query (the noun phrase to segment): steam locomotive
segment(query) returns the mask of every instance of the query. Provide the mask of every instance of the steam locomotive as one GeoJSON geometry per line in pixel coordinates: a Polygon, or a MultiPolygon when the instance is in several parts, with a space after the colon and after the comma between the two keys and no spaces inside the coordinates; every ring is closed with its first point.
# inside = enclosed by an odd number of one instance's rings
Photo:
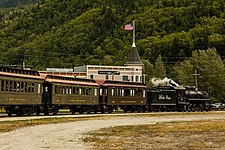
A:
{"type": "Polygon", "coordinates": [[[209,102],[210,104],[209,96],[207,92],[205,91],[199,91],[192,87],[191,87],[171,86],[161,86],[163,87],[159,87],[148,89],[147,96],[147,98],[149,106],[149,110],[152,111],[209,111],[210,109],[209,102]]]}
{"type": "Polygon", "coordinates": [[[104,113],[106,112],[111,113],[119,108],[126,112],[132,112],[136,111],[140,112],[153,111],[197,111],[208,110],[207,105],[209,101],[207,94],[203,94],[203,92],[191,90],[183,87],[174,86],[151,88],[150,90],[144,83],[136,82],[119,81],[109,80],[103,80],[83,79],[74,77],[40,74],[36,71],[0,67],[0,107],[5,109],[6,113],[10,116],[13,114],[21,115],[25,114],[30,115],[36,113],[37,116],[41,113],[47,115],[50,113],[57,114],[60,109],[69,109],[72,114],[79,113],[104,113]]]}

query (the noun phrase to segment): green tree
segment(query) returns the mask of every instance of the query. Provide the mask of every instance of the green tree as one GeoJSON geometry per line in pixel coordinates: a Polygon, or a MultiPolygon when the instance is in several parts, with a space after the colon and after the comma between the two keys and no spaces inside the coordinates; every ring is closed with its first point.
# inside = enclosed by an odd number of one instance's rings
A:
{"type": "Polygon", "coordinates": [[[146,85],[150,87],[152,84],[151,80],[153,76],[154,68],[154,66],[147,60],[142,59],[144,60],[142,60],[143,66],[143,74],[145,78],[145,81],[146,85]]]}
{"type": "Polygon", "coordinates": [[[211,100],[216,101],[220,101],[224,99],[225,95],[225,75],[224,77],[225,69],[224,64],[220,56],[217,52],[215,48],[210,48],[206,50],[199,50],[193,51],[192,56],[192,57],[182,63],[177,69],[179,79],[180,83],[182,83],[186,85],[194,85],[195,82],[193,74],[194,74],[194,70],[197,70],[198,75],[199,73],[198,80],[198,86],[200,90],[206,90],[210,93],[211,100]]]}
{"type": "Polygon", "coordinates": [[[162,61],[162,57],[160,54],[156,60],[154,68],[154,75],[153,73],[154,77],[163,79],[164,78],[166,77],[166,72],[163,60],[162,61]]]}

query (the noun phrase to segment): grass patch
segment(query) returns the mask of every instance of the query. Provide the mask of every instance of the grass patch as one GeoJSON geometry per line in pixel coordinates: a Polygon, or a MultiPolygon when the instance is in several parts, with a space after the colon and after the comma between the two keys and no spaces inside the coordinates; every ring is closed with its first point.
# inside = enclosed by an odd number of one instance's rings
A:
{"type": "Polygon", "coordinates": [[[153,149],[172,150],[177,149],[187,150],[191,149],[198,150],[207,149],[207,150],[224,148],[225,142],[225,119],[221,120],[208,120],[200,121],[180,122],[160,123],[152,125],[125,126],[106,128],[99,131],[89,132],[86,137],[82,140],[92,145],[94,149],[103,150],[115,150],[138,149],[153,149]]]}

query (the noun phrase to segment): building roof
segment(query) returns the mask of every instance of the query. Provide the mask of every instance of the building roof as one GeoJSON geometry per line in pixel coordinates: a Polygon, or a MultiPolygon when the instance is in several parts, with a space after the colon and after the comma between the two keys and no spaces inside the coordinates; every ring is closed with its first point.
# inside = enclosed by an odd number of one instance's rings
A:
{"type": "Polygon", "coordinates": [[[128,56],[128,59],[126,63],[124,64],[127,65],[143,65],[141,61],[140,60],[140,59],[137,49],[135,45],[133,45],[130,52],[128,56]]]}

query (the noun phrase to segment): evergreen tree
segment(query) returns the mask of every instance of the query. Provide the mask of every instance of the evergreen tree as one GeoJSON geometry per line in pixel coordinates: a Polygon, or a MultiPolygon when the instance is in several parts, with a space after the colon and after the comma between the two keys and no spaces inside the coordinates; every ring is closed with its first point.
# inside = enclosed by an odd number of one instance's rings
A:
{"type": "Polygon", "coordinates": [[[215,48],[210,48],[206,50],[198,50],[193,52],[191,58],[187,60],[178,67],[177,69],[180,83],[182,83],[186,85],[195,85],[194,75],[193,77],[192,75],[194,74],[194,70],[197,70],[197,73],[199,73],[198,80],[198,86],[200,90],[205,90],[209,92],[211,100],[215,101],[219,101],[223,100],[223,97],[225,97],[225,75],[224,77],[225,69],[224,64],[222,60],[217,52],[215,48]]]}
{"type": "Polygon", "coordinates": [[[162,61],[162,57],[160,54],[156,60],[154,68],[154,75],[153,73],[154,77],[163,79],[164,78],[166,77],[166,72],[163,60],[162,61]]]}

